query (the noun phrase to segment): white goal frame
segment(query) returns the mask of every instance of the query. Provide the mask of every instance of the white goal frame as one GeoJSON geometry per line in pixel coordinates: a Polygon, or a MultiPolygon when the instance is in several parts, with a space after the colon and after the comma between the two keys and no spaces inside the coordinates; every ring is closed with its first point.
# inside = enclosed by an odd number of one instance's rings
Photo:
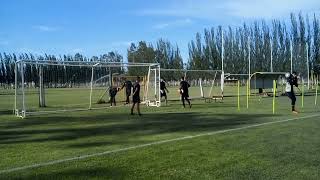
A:
{"type": "Polygon", "coordinates": [[[200,99],[198,98],[207,99],[205,98],[214,99],[223,99],[224,95],[224,85],[225,75],[223,70],[204,70],[186,69],[161,69],[162,72],[180,72],[184,73],[184,77],[186,77],[188,72],[196,72],[211,73],[215,73],[214,78],[213,76],[213,81],[211,84],[210,90],[208,94],[209,95],[205,95],[203,89],[202,83],[202,79],[200,77],[199,81],[200,95],[199,97],[195,97],[192,99],[200,99]],[[220,85],[221,93],[221,97],[211,96],[213,89],[214,85],[216,82],[217,77],[217,73],[220,73],[220,81],[221,79],[220,85]]]}
{"type": "MultiPolygon", "coordinates": [[[[92,108],[92,94],[93,86],[95,82],[93,77],[94,67],[112,68],[121,67],[125,68],[134,67],[144,67],[149,68],[149,74],[151,69],[157,69],[160,71],[160,64],[156,63],[140,63],[118,62],[109,62],[87,61],[63,61],[41,60],[20,60],[15,63],[15,95],[14,112],[17,117],[25,118],[27,115],[42,114],[56,113],[60,112],[73,111],[81,111],[99,109],[103,108],[92,108]],[[25,72],[25,66],[28,64],[36,65],[40,69],[38,70],[39,80],[39,100],[45,102],[45,95],[43,81],[43,77],[42,66],[59,66],[82,67],[91,67],[92,70],[90,86],[90,100],[88,108],[79,109],[61,110],[54,110],[30,112],[26,107],[25,80],[24,74],[25,72]],[[20,99],[18,99],[18,88],[21,90],[21,107],[18,107],[18,102],[20,99]],[[18,82],[18,74],[21,78],[21,82],[18,82]],[[21,83],[21,87],[18,86],[18,83],[21,83]]],[[[154,99],[154,103],[152,99],[147,99],[146,100],[147,96],[145,96],[142,103],[149,105],[154,104],[159,107],[160,105],[160,95],[158,99],[154,99]]],[[[159,74],[155,74],[155,82],[147,82],[149,83],[155,83],[155,86],[160,90],[160,73],[159,74]]]]}

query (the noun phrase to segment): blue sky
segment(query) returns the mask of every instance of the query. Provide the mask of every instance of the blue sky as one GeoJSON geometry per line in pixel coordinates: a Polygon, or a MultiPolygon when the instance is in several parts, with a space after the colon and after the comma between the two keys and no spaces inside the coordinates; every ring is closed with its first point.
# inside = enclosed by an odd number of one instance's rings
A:
{"type": "Polygon", "coordinates": [[[182,52],[183,57],[186,62],[187,58],[187,43],[194,38],[196,32],[202,32],[204,28],[221,25],[226,26],[230,25],[234,27],[239,26],[244,22],[251,22],[254,20],[263,18],[269,20],[275,18],[284,20],[289,19],[290,12],[299,12],[311,14],[316,13],[319,17],[320,11],[320,0],[202,0],[163,0],[159,1],[145,0],[35,0],[2,0],[0,4],[0,52],[18,53],[27,52],[38,54],[48,53],[57,55],[62,54],[74,54],[78,52],[90,57],[94,55],[100,55],[114,50],[119,52],[126,58],[126,50],[131,42],[137,42],[141,40],[154,43],[157,39],[162,38],[170,40],[173,44],[178,44],[182,52]]]}

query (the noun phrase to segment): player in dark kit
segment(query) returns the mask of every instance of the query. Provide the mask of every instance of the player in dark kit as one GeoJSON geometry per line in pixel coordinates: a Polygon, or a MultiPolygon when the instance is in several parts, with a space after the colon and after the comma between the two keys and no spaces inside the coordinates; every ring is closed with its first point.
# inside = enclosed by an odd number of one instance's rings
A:
{"type": "Polygon", "coordinates": [[[122,87],[121,88],[122,90],[125,86],[126,92],[126,104],[129,104],[130,102],[129,97],[130,99],[131,94],[131,90],[133,86],[131,81],[129,80],[124,79],[125,81],[122,87]]]}
{"type": "Polygon", "coordinates": [[[288,73],[285,74],[286,80],[287,80],[286,85],[286,92],[287,96],[291,99],[292,112],[296,114],[298,113],[295,108],[296,98],[293,86],[294,86],[298,87],[298,80],[297,75],[294,71],[292,74],[288,73]]]}
{"type": "Polygon", "coordinates": [[[133,115],[133,111],[136,104],[137,105],[137,109],[139,116],[141,116],[140,109],[140,83],[139,85],[140,81],[140,77],[137,77],[137,79],[134,85],[133,86],[133,104],[131,110],[131,115],[133,115]]]}
{"type": "Polygon", "coordinates": [[[164,97],[165,97],[165,100],[167,106],[167,93],[169,93],[168,89],[166,87],[166,81],[165,83],[164,79],[161,78],[160,85],[160,94],[161,98],[164,97]]]}
{"type": "Polygon", "coordinates": [[[116,106],[116,102],[115,98],[117,93],[119,90],[119,88],[115,87],[110,87],[109,90],[109,94],[111,106],[112,107],[114,103],[114,106],[116,106]]]}
{"type": "Polygon", "coordinates": [[[182,76],[180,84],[180,88],[179,90],[181,95],[181,99],[184,109],[185,107],[185,99],[188,103],[190,108],[191,108],[191,104],[189,98],[188,87],[189,89],[190,85],[187,81],[186,82],[184,77],[183,77],[182,76]]]}

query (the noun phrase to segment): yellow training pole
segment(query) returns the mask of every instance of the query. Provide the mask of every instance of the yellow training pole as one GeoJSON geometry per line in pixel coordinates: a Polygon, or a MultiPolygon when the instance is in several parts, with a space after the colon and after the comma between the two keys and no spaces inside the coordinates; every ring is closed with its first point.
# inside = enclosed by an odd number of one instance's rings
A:
{"type": "Polygon", "coordinates": [[[240,111],[240,82],[238,79],[238,111],[240,111]]]}
{"type": "Polygon", "coordinates": [[[247,88],[246,86],[247,94],[247,110],[249,107],[249,80],[247,80],[247,88]]]}
{"type": "Polygon", "coordinates": [[[273,114],[275,114],[275,103],[276,89],[276,80],[274,80],[273,83],[273,114]]]}
{"type": "Polygon", "coordinates": [[[304,82],[302,79],[302,88],[301,92],[302,90],[301,95],[302,97],[301,102],[301,104],[302,102],[301,107],[304,108],[304,82]]]}

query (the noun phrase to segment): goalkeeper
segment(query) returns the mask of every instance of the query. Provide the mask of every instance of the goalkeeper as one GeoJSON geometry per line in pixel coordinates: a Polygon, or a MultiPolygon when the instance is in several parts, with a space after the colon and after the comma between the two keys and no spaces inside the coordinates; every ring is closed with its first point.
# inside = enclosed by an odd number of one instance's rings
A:
{"type": "Polygon", "coordinates": [[[291,101],[292,113],[297,114],[298,114],[298,110],[297,112],[295,108],[296,98],[294,90],[294,86],[298,87],[298,80],[296,72],[291,73],[293,74],[287,73],[285,74],[286,80],[287,81],[286,84],[286,93],[289,98],[290,100],[291,98],[291,101]]]}

